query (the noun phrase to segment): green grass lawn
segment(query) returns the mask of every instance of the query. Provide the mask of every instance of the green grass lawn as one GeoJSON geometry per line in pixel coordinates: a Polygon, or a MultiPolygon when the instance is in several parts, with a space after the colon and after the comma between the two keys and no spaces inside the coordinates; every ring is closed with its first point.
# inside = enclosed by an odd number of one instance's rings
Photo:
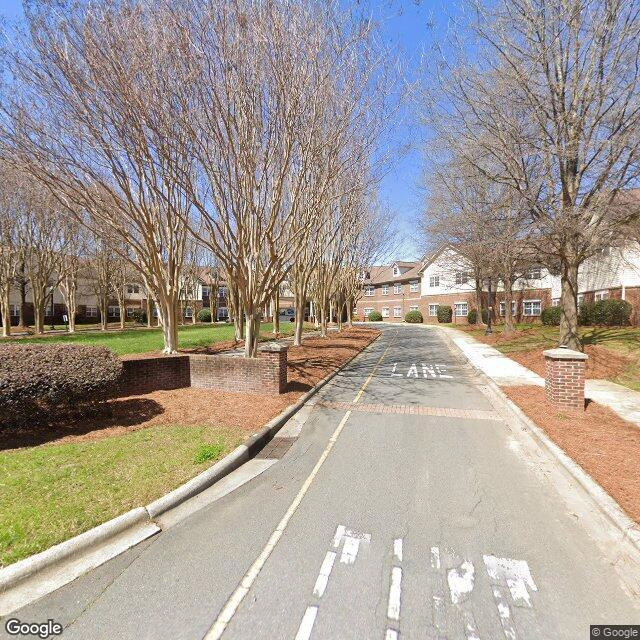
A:
{"type": "MultiPolygon", "coordinates": [[[[89,331],[72,334],[57,334],[34,337],[19,338],[20,343],[27,342],[31,343],[45,340],[49,342],[87,344],[105,346],[119,355],[143,353],[162,350],[163,344],[162,330],[158,328],[149,329],[130,329],[122,331],[89,331]]],[[[204,347],[221,341],[232,340],[234,336],[234,328],[232,324],[204,324],[186,325],[179,328],[179,348],[191,348],[204,347]]],[[[295,324],[291,323],[281,323],[279,332],[289,334],[293,332],[295,324]]],[[[264,338],[268,339],[273,327],[272,323],[263,323],[261,329],[264,338]]],[[[1,341],[5,343],[14,339],[10,338],[1,341]]]]}
{"type": "Polygon", "coordinates": [[[245,435],[239,430],[204,427],[158,426],[97,440],[72,443],[48,444],[23,449],[0,451],[0,567],[41,551],[136,507],[144,506],[202,471],[240,444],[245,435]]]}

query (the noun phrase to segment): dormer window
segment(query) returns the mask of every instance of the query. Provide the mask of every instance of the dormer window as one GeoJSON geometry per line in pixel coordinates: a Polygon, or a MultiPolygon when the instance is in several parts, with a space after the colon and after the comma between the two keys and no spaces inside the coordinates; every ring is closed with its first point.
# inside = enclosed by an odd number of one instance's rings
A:
{"type": "Polygon", "coordinates": [[[396,277],[400,275],[401,275],[401,273],[399,267],[396,265],[394,265],[393,270],[393,276],[396,277]]]}

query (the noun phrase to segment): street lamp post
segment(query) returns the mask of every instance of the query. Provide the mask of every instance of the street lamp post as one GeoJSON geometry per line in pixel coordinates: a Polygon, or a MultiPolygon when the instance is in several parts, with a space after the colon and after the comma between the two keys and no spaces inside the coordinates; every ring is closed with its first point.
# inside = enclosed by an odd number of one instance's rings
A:
{"type": "Polygon", "coordinates": [[[492,294],[492,279],[490,276],[488,279],[488,306],[487,304],[488,311],[487,326],[485,331],[485,335],[490,335],[493,333],[492,328],[492,306],[491,302],[492,294]]]}

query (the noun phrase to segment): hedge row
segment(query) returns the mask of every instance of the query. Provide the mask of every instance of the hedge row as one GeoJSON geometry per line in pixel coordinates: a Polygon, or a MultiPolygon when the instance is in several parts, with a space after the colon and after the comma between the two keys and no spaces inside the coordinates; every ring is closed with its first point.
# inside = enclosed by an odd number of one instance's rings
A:
{"type": "Polygon", "coordinates": [[[627,301],[615,299],[607,299],[591,303],[583,303],[580,307],[578,318],[579,325],[587,325],[622,326],[629,324],[630,317],[632,312],[632,305],[627,301]]]}
{"type": "Polygon", "coordinates": [[[12,344],[0,346],[0,427],[43,418],[43,413],[48,418],[59,409],[87,405],[102,399],[112,390],[122,372],[122,363],[116,355],[105,347],[69,344],[12,344]]]}

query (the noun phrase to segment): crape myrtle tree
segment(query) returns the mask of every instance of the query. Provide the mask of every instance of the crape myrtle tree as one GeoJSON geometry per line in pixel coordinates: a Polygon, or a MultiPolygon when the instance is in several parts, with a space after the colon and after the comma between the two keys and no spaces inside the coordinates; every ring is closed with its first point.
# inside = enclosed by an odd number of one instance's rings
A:
{"type": "Polygon", "coordinates": [[[20,260],[19,223],[22,217],[20,210],[23,205],[20,186],[20,175],[13,166],[3,162],[0,156],[0,314],[2,318],[2,337],[8,337],[11,333],[10,295],[20,260]]]}
{"type": "Polygon", "coordinates": [[[60,257],[59,274],[59,281],[58,285],[64,301],[68,320],[68,331],[73,334],[76,328],[77,296],[80,275],[86,255],[87,247],[86,243],[87,237],[87,229],[74,217],[68,216],[62,222],[67,239],[64,254],[60,257]]]}
{"type": "Polygon", "coordinates": [[[142,271],[158,308],[164,336],[164,353],[177,350],[177,316],[179,288],[191,204],[177,184],[174,176],[191,168],[192,160],[188,142],[180,126],[185,106],[174,99],[173,87],[183,81],[182,34],[166,28],[167,20],[161,4],[130,0],[107,0],[82,2],[34,0],[25,7],[27,31],[8,59],[14,90],[3,104],[0,138],[11,154],[26,167],[31,176],[47,187],[69,215],[85,211],[90,225],[99,228],[128,249],[121,256],[142,271]]]}
{"type": "Polygon", "coordinates": [[[612,206],[619,192],[635,184],[640,172],[640,47],[640,5],[634,0],[503,0],[486,6],[478,4],[469,33],[475,39],[465,44],[478,55],[472,64],[462,56],[440,65],[436,97],[431,104],[428,117],[438,136],[444,136],[450,146],[493,181],[507,186],[518,194],[531,224],[536,250],[550,266],[557,266],[561,279],[561,305],[560,344],[580,349],[577,327],[577,269],[585,259],[613,241],[637,213],[633,208],[612,206]]]}

